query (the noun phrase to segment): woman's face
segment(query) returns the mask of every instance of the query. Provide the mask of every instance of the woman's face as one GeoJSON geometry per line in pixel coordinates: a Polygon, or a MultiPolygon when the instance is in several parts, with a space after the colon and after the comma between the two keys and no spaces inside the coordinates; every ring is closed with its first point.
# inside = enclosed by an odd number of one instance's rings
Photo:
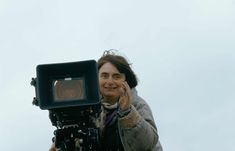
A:
{"type": "Polygon", "coordinates": [[[121,92],[120,93],[121,86],[122,88],[123,83],[125,80],[125,74],[119,72],[117,68],[112,64],[108,62],[104,64],[103,64],[99,70],[99,77],[100,89],[101,93],[104,98],[104,101],[109,102],[107,103],[113,104],[117,102],[121,92]]]}

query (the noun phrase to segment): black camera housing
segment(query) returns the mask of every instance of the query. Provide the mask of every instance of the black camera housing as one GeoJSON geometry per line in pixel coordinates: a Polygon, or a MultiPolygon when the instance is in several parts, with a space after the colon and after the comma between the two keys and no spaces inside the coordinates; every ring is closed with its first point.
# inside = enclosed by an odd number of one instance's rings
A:
{"type": "Polygon", "coordinates": [[[36,69],[37,74],[36,83],[36,103],[41,109],[45,109],[49,110],[52,109],[72,107],[83,106],[90,106],[100,104],[99,91],[98,76],[97,78],[98,72],[97,65],[95,60],[85,60],[87,61],[71,62],[66,63],[46,64],[38,65],[36,69]],[[80,82],[81,84],[80,90],[76,90],[82,93],[82,97],[63,99],[58,100],[53,96],[55,95],[54,84],[56,80],[61,81],[69,81],[80,82]]]}

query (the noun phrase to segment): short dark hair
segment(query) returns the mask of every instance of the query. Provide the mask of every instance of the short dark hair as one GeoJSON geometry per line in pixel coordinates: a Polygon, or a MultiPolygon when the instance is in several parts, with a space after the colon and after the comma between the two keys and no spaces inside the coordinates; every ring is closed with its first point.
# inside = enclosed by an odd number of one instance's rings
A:
{"type": "Polygon", "coordinates": [[[138,83],[137,78],[134,72],[131,68],[130,65],[126,59],[126,58],[120,55],[114,54],[116,53],[112,50],[105,50],[103,54],[99,60],[98,61],[98,70],[106,63],[108,62],[112,64],[117,68],[119,72],[125,74],[128,85],[132,88],[136,87],[138,83]]]}

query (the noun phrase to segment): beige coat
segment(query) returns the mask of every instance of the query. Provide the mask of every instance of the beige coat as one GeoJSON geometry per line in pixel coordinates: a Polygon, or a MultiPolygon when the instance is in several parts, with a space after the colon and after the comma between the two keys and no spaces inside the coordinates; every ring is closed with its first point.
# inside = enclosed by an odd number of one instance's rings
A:
{"type": "Polygon", "coordinates": [[[153,116],[150,108],[146,102],[142,98],[137,95],[137,91],[134,88],[132,91],[134,98],[131,108],[132,108],[130,113],[126,116],[118,119],[118,127],[121,140],[125,151],[161,151],[163,150],[159,140],[159,138],[153,116]]]}

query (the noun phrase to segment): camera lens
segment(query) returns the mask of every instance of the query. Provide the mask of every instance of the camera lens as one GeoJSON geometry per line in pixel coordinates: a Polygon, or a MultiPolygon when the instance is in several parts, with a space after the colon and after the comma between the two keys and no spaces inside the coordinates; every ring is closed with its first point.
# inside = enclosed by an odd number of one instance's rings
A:
{"type": "Polygon", "coordinates": [[[74,79],[72,80],[55,80],[53,85],[54,91],[54,97],[55,101],[64,101],[79,100],[84,99],[84,83],[82,79],[74,79]]]}

